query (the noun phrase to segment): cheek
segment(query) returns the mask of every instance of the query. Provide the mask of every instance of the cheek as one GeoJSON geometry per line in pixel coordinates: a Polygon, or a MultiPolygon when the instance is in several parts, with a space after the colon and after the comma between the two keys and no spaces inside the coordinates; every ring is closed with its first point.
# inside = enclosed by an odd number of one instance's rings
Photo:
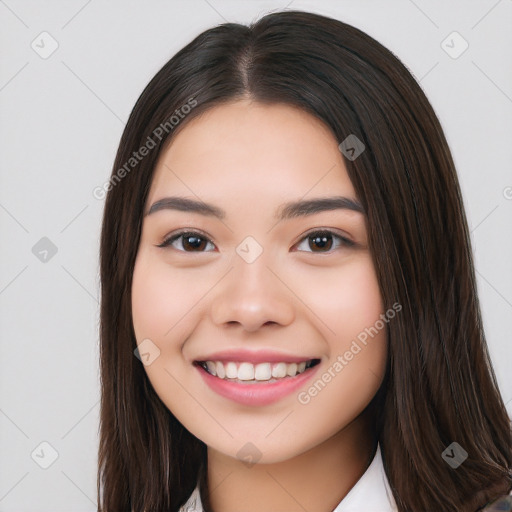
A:
{"type": "Polygon", "coordinates": [[[355,258],[335,271],[331,270],[323,276],[317,273],[314,287],[307,288],[303,282],[303,293],[307,293],[309,307],[321,321],[318,325],[326,341],[326,349],[329,355],[329,359],[310,389],[306,390],[299,402],[305,405],[310,404],[305,408],[324,417],[326,426],[338,423],[340,407],[351,417],[344,417],[345,422],[359,414],[369,402],[380,386],[385,370],[387,359],[387,323],[382,320],[384,312],[381,295],[371,257],[369,256],[355,258]]]}
{"type": "Polygon", "coordinates": [[[191,276],[182,270],[177,270],[154,258],[143,250],[138,256],[135,264],[132,285],[132,316],[135,335],[138,345],[148,338],[153,343],[145,346],[153,356],[150,364],[144,365],[144,369],[156,393],[162,400],[170,411],[188,428],[191,420],[183,404],[189,404],[190,398],[182,383],[187,382],[193,369],[185,364],[181,352],[181,347],[191,332],[200,312],[199,306],[201,298],[205,293],[204,288],[191,286],[191,276]]]}
{"type": "Polygon", "coordinates": [[[373,325],[383,311],[383,306],[379,286],[370,255],[358,254],[337,268],[326,268],[319,272],[315,270],[314,275],[310,274],[296,273],[303,276],[302,280],[293,279],[299,283],[298,295],[307,298],[307,305],[323,324],[322,330],[327,339],[335,339],[346,340],[357,335],[364,328],[373,325]]]}
{"type": "Polygon", "coordinates": [[[187,324],[197,311],[204,292],[204,284],[197,287],[194,283],[199,282],[207,284],[212,277],[199,276],[196,271],[192,279],[191,274],[179,269],[175,269],[143,253],[136,260],[133,277],[132,290],[132,312],[135,335],[138,341],[147,338],[154,339],[157,344],[162,343],[163,339],[171,341],[175,336],[175,332],[185,329],[187,324]]]}
{"type": "Polygon", "coordinates": [[[136,262],[134,270],[132,288],[132,315],[135,334],[138,342],[145,338],[149,338],[156,341],[171,326],[172,314],[176,306],[170,302],[172,299],[166,289],[163,272],[158,270],[158,266],[152,266],[147,263],[145,258],[139,256],[136,262]]]}

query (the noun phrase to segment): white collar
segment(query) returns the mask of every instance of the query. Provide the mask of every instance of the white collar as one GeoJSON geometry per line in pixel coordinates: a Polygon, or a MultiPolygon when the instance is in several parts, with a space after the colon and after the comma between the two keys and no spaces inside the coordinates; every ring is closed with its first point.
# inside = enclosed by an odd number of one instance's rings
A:
{"type": "Polygon", "coordinates": [[[398,510],[392,494],[386,474],[383,466],[380,445],[377,445],[376,453],[370,465],[365,472],[338,505],[333,512],[366,512],[370,510],[373,512],[395,512],[398,510]]]}
{"type": "MultiPolygon", "coordinates": [[[[395,512],[398,510],[395,503],[383,465],[381,452],[378,444],[375,455],[370,465],[365,472],[332,512],[366,512],[370,510],[373,512],[395,512]]],[[[180,512],[204,512],[200,498],[199,487],[197,486],[185,505],[180,508],[180,512]]]]}

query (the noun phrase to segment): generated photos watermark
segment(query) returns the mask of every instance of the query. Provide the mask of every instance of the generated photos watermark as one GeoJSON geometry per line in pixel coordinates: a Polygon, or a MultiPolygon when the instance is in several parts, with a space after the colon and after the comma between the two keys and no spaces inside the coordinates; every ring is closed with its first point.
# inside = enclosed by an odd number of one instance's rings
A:
{"type": "Polygon", "coordinates": [[[192,96],[186,103],[176,110],[167,120],[156,127],[150,136],[148,136],[145,142],[138,150],[133,152],[131,157],[101,186],[98,186],[93,189],[93,195],[95,199],[100,200],[104,199],[109,191],[113,188],[143,160],[157,144],[156,140],[160,141],[174,129],[197,104],[197,100],[192,96]]]}
{"type": "Polygon", "coordinates": [[[297,397],[299,403],[306,405],[326,387],[354,358],[368,343],[369,339],[377,335],[396,314],[402,310],[402,304],[395,302],[385,313],[381,314],[379,319],[370,327],[368,327],[359,333],[355,340],[353,340],[349,348],[342,354],[338,355],[335,362],[305,391],[301,391],[297,397]]]}

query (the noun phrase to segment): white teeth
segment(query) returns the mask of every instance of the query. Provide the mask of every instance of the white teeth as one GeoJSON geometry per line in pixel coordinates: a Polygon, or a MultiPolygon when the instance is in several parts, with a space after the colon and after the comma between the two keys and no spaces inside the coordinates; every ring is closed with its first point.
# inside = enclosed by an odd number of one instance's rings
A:
{"type": "Polygon", "coordinates": [[[238,379],[241,380],[253,380],[254,378],[254,365],[250,363],[244,362],[245,363],[241,363],[238,369],[238,379]]]}
{"type": "Polygon", "coordinates": [[[297,365],[296,363],[292,363],[287,366],[287,375],[290,376],[295,376],[297,372],[297,365]]]}
{"type": "Polygon", "coordinates": [[[216,375],[216,365],[215,363],[211,361],[207,361],[206,363],[208,370],[211,374],[216,375]]]}
{"type": "Polygon", "coordinates": [[[277,363],[272,369],[272,377],[275,378],[282,378],[286,376],[287,374],[287,367],[286,363],[277,363]]]}
{"type": "Polygon", "coordinates": [[[225,369],[223,364],[220,362],[216,362],[215,365],[216,371],[216,375],[220,378],[224,378],[226,375],[225,369]]]}
{"type": "Polygon", "coordinates": [[[235,362],[229,362],[225,365],[226,375],[227,378],[236,379],[238,375],[238,370],[235,362]]]}
{"type": "Polygon", "coordinates": [[[263,363],[256,365],[254,375],[255,380],[266,381],[264,380],[269,380],[271,377],[271,367],[270,363],[263,363]]]}
{"type": "Polygon", "coordinates": [[[247,362],[235,363],[237,362],[206,361],[206,367],[209,373],[222,379],[237,379],[243,381],[267,381],[273,379],[278,379],[295,376],[302,373],[306,370],[307,362],[305,361],[298,363],[287,363],[283,362],[273,363],[266,362],[262,363],[254,364],[247,362]]]}

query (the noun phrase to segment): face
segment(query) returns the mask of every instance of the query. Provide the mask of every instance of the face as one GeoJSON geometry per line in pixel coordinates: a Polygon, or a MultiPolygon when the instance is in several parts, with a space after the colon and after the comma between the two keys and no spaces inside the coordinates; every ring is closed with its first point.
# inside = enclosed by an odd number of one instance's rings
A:
{"type": "Polygon", "coordinates": [[[363,412],[382,382],[387,356],[385,315],[367,238],[366,216],[349,207],[358,201],[334,136],[320,121],[295,107],[239,101],[213,108],[185,125],[160,156],[149,192],[133,278],[132,295],[133,326],[140,351],[146,355],[144,368],[157,394],[178,420],[211,449],[232,457],[257,459],[261,464],[287,460],[317,446],[346,427],[363,412]]]}

